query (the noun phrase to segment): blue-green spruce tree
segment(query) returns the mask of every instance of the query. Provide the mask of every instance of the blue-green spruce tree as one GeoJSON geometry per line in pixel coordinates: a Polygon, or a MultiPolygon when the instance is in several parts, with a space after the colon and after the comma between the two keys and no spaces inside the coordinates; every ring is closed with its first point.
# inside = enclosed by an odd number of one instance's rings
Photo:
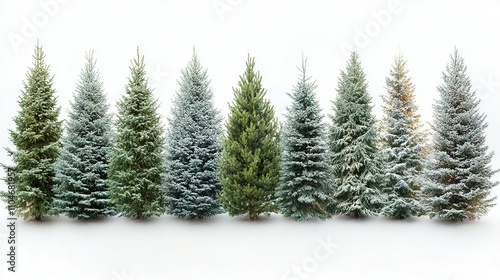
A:
{"type": "Polygon", "coordinates": [[[334,102],[334,113],[329,138],[333,178],[334,196],[334,213],[341,215],[349,215],[355,218],[378,215],[386,201],[386,197],[382,191],[383,176],[382,162],[377,143],[378,139],[374,116],[372,114],[371,98],[368,94],[366,79],[356,52],[352,52],[345,71],[341,71],[337,90],[338,94],[334,102]]]}
{"type": "Polygon", "coordinates": [[[491,190],[498,183],[491,180],[495,172],[491,166],[492,152],[488,152],[488,147],[485,143],[487,124],[485,120],[486,116],[479,112],[479,101],[466,73],[467,67],[456,49],[442,75],[443,84],[438,87],[440,97],[434,106],[433,141],[433,151],[426,174],[427,179],[423,190],[425,202],[429,216],[446,219],[455,222],[478,219],[488,211],[494,204],[495,197],[491,197],[491,190]]]}
{"type": "Polygon", "coordinates": [[[292,100],[292,104],[287,110],[281,139],[282,147],[280,178],[280,184],[276,193],[280,211],[285,216],[300,221],[315,219],[327,219],[331,217],[329,209],[332,203],[332,187],[330,179],[331,174],[328,162],[328,147],[326,141],[326,127],[322,120],[323,116],[319,102],[316,97],[315,91],[316,85],[306,75],[306,62],[303,61],[300,78],[289,95],[292,100]]]}
{"type": "Polygon", "coordinates": [[[409,76],[406,67],[406,62],[400,54],[395,59],[394,63],[386,80],[386,87],[387,93],[382,97],[384,102],[383,108],[384,112],[382,139],[386,178],[386,187],[388,195],[388,201],[382,212],[385,216],[398,219],[402,219],[423,214],[423,208],[420,202],[420,193],[425,154],[425,137],[419,115],[414,93],[415,88],[409,76]]]}
{"type": "Polygon", "coordinates": [[[181,78],[179,82],[179,89],[174,100],[167,134],[165,194],[167,213],[184,218],[196,218],[200,219],[212,216],[222,212],[222,207],[217,197],[221,189],[217,159],[221,151],[222,117],[214,105],[214,96],[210,87],[207,71],[203,69],[195,53],[187,66],[181,73],[181,78]]]}
{"type": "Polygon", "coordinates": [[[111,147],[111,135],[112,127],[107,100],[96,65],[96,61],[93,57],[93,52],[87,52],[86,57],[86,64],[82,70],[68,117],[61,153],[56,165],[56,181],[54,207],[57,213],[63,214],[71,218],[84,219],[94,219],[114,215],[114,211],[108,196],[109,183],[108,178],[109,155],[111,147]]]}

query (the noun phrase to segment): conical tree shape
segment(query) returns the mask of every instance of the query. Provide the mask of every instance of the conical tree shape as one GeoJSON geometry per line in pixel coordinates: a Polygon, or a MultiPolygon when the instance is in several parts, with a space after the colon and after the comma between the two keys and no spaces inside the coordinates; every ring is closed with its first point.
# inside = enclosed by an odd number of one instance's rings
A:
{"type": "Polygon", "coordinates": [[[221,151],[222,119],[219,112],[214,106],[214,97],[210,88],[207,71],[203,69],[195,53],[193,53],[193,57],[187,66],[182,72],[179,84],[180,88],[176,95],[173,103],[172,116],[169,121],[167,148],[167,164],[165,196],[167,207],[167,213],[184,218],[206,218],[222,212],[222,207],[217,197],[221,190],[217,159],[221,151]]]}
{"type": "Polygon", "coordinates": [[[421,181],[424,163],[424,150],[425,140],[414,94],[415,87],[410,78],[406,69],[406,62],[400,55],[395,58],[394,64],[390,72],[390,76],[386,78],[386,86],[387,94],[383,96],[384,104],[384,127],[382,140],[384,148],[383,153],[386,169],[387,189],[389,201],[382,211],[385,216],[393,218],[402,219],[414,216],[420,216],[423,212],[423,208],[419,200],[421,181]]]}
{"type": "Polygon", "coordinates": [[[126,93],[118,103],[118,118],[116,122],[116,131],[109,169],[109,177],[111,186],[109,192],[112,201],[120,215],[138,219],[161,215],[164,211],[164,202],[162,192],[163,181],[162,177],[165,164],[164,145],[164,132],[158,112],[158,105],[148,84],[146,76],[144,58],[139,55],[139,50],[137,50],[137,56],[132,62],[131,75],[126,86],[126,93]]]}
{"type": "Polygon", "coordinates": [[[230,112],[226,127],[227,131],[222,143],[223,149],[220,161],[220,171],[222,190],[220,198],[223,206],[231,216],[248,214],[251,219],[258,219],[260,214],[268,214],[277,210],[275,193],[279,180],[280,159],[279,132],[278,123],[274,116],[274,109],[265,97],[266,92],[261,84],[261,76],[254,72],[254,59],[249,57],[246,66],[246,71],[240,78],[238,88],[234,89],[234,100],[230,107],[230,112]]]}
{"type": "Polygon", "coordinates": [[[326,219],[332,217],[328,210],[332,203],[332,190],[328,160],[328,147],[326,141],[326,128],[322,120],[321,108],[314,91],[316,87],[315,83],[309,81],[310,78],[306,77],[306,62],[303,61],[300,78],[290,95],[293,104],[287,110],[286,119],[282,135],[282,152],[280,178],[280,185],[276,194],[278,200],[280,211],[285,216],[301,221],[313,219],[326,219]]]}
{"type": "MultiPolygon", "coordinates": [[[[50,214],[54,195],[53,191],[55,170],[54,165],[59,155],[59,150],[61,146],[60,139],[62,132],[62,121],[58,120],[60,109],[57,105],[53,83],[53,77],[49,72],[49,66],[44,63],[45,55],[38,43],[35,49],[33,67],[29,69],[22,94],[18,102],[20,109],[14,120],[16,126],[15,130],[9,130],[11,142],[15,145],[15,150],[7,150],[8,154],[12,159],[14,164],[11,168],[15,170],[14,181],[16,192],[14,199],[17,215],[24,219],[33,218],[37,220],[50,214]]],[[[6,198],[5,193],[1,196],[6,198]]]]}
{"type": "Polygon", "coordinates": [[[80,75],[80,80],[77,86],[76,93],[69,112],[69,119],[66,124],[66,132],[63,138],[63,149],[56,165],[56,180],[57,186],[54,190],[56,198],[54,202],[56,212],[61,213],[71,218],[84,219],[92,219],[114,215],[113,209],[108,196],[108,173],[109,155],[111,147],[111,118],[106,98],[93,55],[90,51],[86,56],[86,63],[80,75]]]}
{"type": "Polygon", "coordinates": [[[346,71],[341,71],[339,82],[337,90],[338,94],[334,104],[334,110],[335,114],[332,118],[332,125],[330,133],[330,146],[332,154],[333,179],[335,206],[335,214],[350,215],[356,218],[377,215],[384,204],[386,199],[381,190],[382,175],[381,162],[377,144],[377,136],[374,117],[372,113],[371,98],[368,94],[365,76],[358,58],[358,54],[353,52],[348,62],[346,71]]]}
{"type": "Polygon", "coordinates": [[[493,206],[494,197],[490,196],[491,189],[499,183],[490,181],[495,172],[490,165],[493,153],[487,152],[488,148],[485,143],[486,115],[479,113],[479,103],[466,72],[467,68],[462,57],[460,57],[456,49],[443,74],[443,84],[437,88],[441,96],[434,106],[433,141],[433,152],[427,171],[427,181],[423,190],[428,213],[431,218],[436,217],[454,221],[477,220],[493,206]]]}

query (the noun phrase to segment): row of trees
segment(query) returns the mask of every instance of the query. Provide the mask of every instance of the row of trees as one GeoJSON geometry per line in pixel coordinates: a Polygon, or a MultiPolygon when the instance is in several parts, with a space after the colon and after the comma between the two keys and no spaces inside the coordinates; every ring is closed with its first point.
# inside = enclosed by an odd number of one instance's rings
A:
{"type": "MultiPolygon", "coordinates": [[[[479,219],[494,204],[490,192],[497,183],[491,180],[495,172],[489,164],[493,155],[485,144],[485,116],[478,111],[479,104],[466,73],[466,66],[456,50],[443,73],[443,83],[438,89],[440,96],[434,107],[433,143],[427,146],[414,95],[414,89],[403,58],[398,55],[386,81],[387,92],[384,96],[384,117],[379,128],[372,112],[372,102],[367,90],[367,82],[357,53],[353,52],[344,71],[340,74],[330,127],[326,125],[315,92],[316,84],[306,75],[306,62],[303,58],[298,81],[289,95],[292,101],[281,128],[264,89],[253,58],[248,58],[245,71],[234,89],[234,99],[223,131],[223,118],[215,107],[207,73],[195,54],[182,72],[167,129],[162,126],[157,103],[147,82],[144,59],[138,52],[130,68],[131,73],[124,94],[117,104],[118,112],[114,124],[92,52],[87,53],[63,135],[63,124],[58,118],[61,109],[57,105],[53,83],[42,48],[36,45],[33,67],[29,69],[19,103],[20,111],[14,119],[16,128],[10,131],[10,137],[16,149],[7,151],[13,160],[14,177],[16,192],[14,198],[17,214],[25,219],[61,214],[80,219],[92,219],[119,214],[123,216],[140,219],[167,213],[185,218],[205,218],[227,211],[229,215],[248,215],[251,220],[278,211],[296,220],[327,219],[334,215],[349,215],[357,218],[381,214],[399,219],[426,214],[455,221],[479,219]]],[[[9,193],[3,193],[3,198],[9,198],[9,193]]]]}

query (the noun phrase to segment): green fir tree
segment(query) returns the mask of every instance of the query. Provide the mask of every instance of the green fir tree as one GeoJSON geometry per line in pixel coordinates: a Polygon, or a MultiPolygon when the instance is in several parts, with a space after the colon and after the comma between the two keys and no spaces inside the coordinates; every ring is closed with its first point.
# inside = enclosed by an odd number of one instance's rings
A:
{"type": "Polygon", "coordinates": [[[109,195],[117,211],[123,216],[140,219],[161,215],[164,211],[164,201],[162,193],[164,167],[165,163],[164,144],[164,131],[158,112],[158,103],[154,98],[152,91],[149,87],[146,75],[144,57],[139,56],[139,50],[137,50],[137,56],[132,62],[131,75],[126,86],[126,93],[118,103],[118,114],[116,122],[116,132],[110,163],[109,172],[110,186],[109,195]]]}
{"type": "Polygon", "coordinates": [[[280,164],[279,127],[274,110],[269,101],[265,98],[266,90],[262,87],[260,74],[254,71],[255,62],[253,58],[248,57],[244,74],[240,78],[238,88],[234,89],[234,100],[230,107],[230,112],[226,127],[226,134],[222,142],[223,148],[220,160],[220,173],[222,190],[220,198],[223,206],[231,216],[247,214],[251,220],[258,219],[260,214],[269,214],[277,211],[275,192],[278,185],[280,164]]]}
{"type": "MultiPolygon", "coordinates": [[[[13,166],[7,167],[15,171],[14,179],[15,189],[15,208],[17,215],[25,219],[33,218],[39,220],[51,214],[54,195],[53,191],[54,185],[55,169],[54,165],[58,157],[61,144],[60,139],[63,131],[62,122],[58,120],[60,109],[57,105],[57,100],[53,83],[53,77],[49,72],[49,66],[44,63],[45,55],[38,43],[35,49],[33,67],[29,68],[26,81],[19,102],[20,109],[14,120],[16,126],[15,130],[9,130],[11,140],[16,150],[7,149],[8,155],[12,158],[13,166]]],[[[6,198],[5,192],[1,197],[6,198]]]]}

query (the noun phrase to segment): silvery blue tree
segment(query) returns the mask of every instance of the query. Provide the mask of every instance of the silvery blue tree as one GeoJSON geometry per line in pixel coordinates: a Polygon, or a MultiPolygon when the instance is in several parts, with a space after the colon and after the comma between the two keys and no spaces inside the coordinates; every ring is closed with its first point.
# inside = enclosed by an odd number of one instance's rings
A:
{"type": "Polygon", "coordinates": [[[486,138],[485,130],[487,127],[486,116],[479,112],[479,101],[466,72],[467,68],[463,58],[458,55],[456,48],[454,53],[442,76],[443,84],[438,87],[440,97],[434,106],[433,141],[433,153],[429,162],[426,174],[427,179],[423,190],[425,202],[429,216],[455,221],[476,220],[486,213],[493,206],[495,197],[491,197],[491,189],[499,183],[492,181],[492,177],[498,171],[492,169],[491,162],[494,153],[488,151],[488,147],[485,142],[486,138]]]}
{"type": "Polygon", "coordinates": [[[206,71],[201,65],[197,55],[193,51],[193,55],[186,68],[182,70],[179,85],[173,104],[167,135],[165,193],[166,208],[167,213],[184,218],[196,218],[200,219],[212,216],[222,212],[222,207],[217,197],[221,189],[217,159],[221,152],[222,118],[214,105],[214,97],[206,71]]]}
{"type": "Polygon", "coordinates": [[[425,154],[425,144],[426,140],[420,119],[414,93],[415,88],[406,68],[406,62],[400,54],[395,59],[389,75],[386,79],[386,87],[387,93],[382,97],[384,102],[383,108],[384,112],[382,138],[385,167],[386,187],[388,195],[388,202],[382,211],[385,216],[393,218],[402,219],[423,214],[423,208],[420,202],[420,193],[425,154]]]}
{"type": "Polygon", "coordinates": [[[292,105],[288,108],[281,137],[282,151],[280,177],[280,183],[276,193],[280,211],[285,216],[300,221],[314,219],[327,219],[331,217],[329,209],[332,203],[332,187],[330,179],[331,174],[328,162],[328,147],[326,141],[326,127],[322,120],[323,116],[319,102],[316,97],[315,91],[316,85],[306,75],[306,61],[303,59],[300,78],[289,95],[292,100],[292,105]]]}
{"type": "Polygon", "coordinates": [[[360,63],[358,53],[353,51],[350,57],[345,71],[341,71],[337,90],[338,94],[334,102],[334,112],[329,138],[330,150],[332,154],[331,160],[333,176],[334,198],[335,202],[334,209],[335,213],[341,215],[349,215],[357,218],[378,215],[386,201],[386,197],[382,191],[383,183],[383,168],[381,158],[377,144],[378,138],[374,117],[372,113],[372,102],[367,90],[366,78],[360,63]]]}
{"type": "Polygon", "coordinates": [[[112,142],[111,136],[112,126],[107,100],[93,54],[89,51],[86,55],[86,63],[81,72],[79,80],[66,124],[62,150],[56,166],[54,210],[71,218],[84,219],[92,219],[114,215],[114,211],[108,196],[109,183],[108,178],[109,155],[112,142]]]}

